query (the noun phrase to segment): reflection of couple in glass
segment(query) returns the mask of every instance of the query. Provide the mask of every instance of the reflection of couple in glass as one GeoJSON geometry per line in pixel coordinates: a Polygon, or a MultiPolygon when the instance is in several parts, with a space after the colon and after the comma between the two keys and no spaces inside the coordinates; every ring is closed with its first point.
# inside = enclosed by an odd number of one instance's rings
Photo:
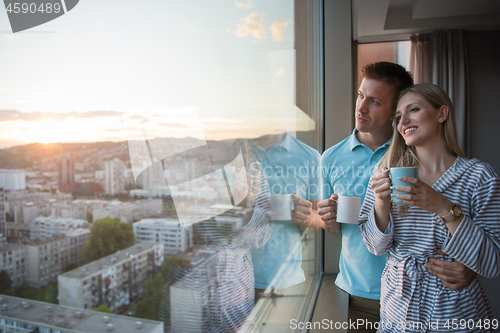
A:
{"type": "Polygon", "coordinates": [[[225,142],[211,142],[211,151],[225,152],[217,157],[212,153],[212,164],[222,166],[241,150],[245,163],[247,186],[235,186],[235,190],[248,188],[245,199],[238,205],[246,211],[239,227],[229,233],[224,233],[217,224],[200,223],[202,232],[207,235],[211,235],[207,242],[216,254],[207,264],[206,268],[215,271],[218,282],[217,287],[213,288],[207,306],[211,315],[209,326],[212,330],[233,331],[243,324],[253,307],[254,301],[258,299],[266,289],[272,290],[272,295],[277,290],[302,284],[306,280],[302,264],[302,233],[309,228],[316,230],[323,224],[318,215],[316,205],[320,198],[319,173],[320,154],[286,132],[281,134],[269,135],[251,140],[237,140],[233,143],[225,142]],[[279,207],[273,206],[274,198],[279,196],[288,197],[288,203],[279,207]],[[270,220],[273,211],[282,215],[281,219],[270,220]]]}
{"type": "Polygon", "coordinates": [[[320,157],[318,152],[297,139],[288,132],[278,134],[266,135],[249,142],[254,157],[261,163],[266,175],[271,197],[271,211],[274,217],[271,236],[264,246],[251,249],[252,259],[255,275],[256,302],[268,288],[274,294],[276,290],[298,285],[305,281],[305,275],[302,267],[302,244],[301,235],[308,228],[315,230],[319,229],[323,223],[317,213],[317,203],[321,198],[319,181],[320,157]],[[283,203],[283,197],[288,197],[292,204],[283,203]],[[288,214],[283,214],[285,209],[289,210],[288,214]]]}
{"type": "Polygon", "coordinates": [[[178,202],[192,203],[185,206],[192,220],[199,216],[214,216],[193,224],[195,247],[186,254],[179,254],[181,263],[185,256],[190,264],[174,265],[166,270],[164,287],[160,293],[162,300],[160,308],[155,311],[171,330],[194,331],[232,332],[239,329],[254,307],[255,289],[279,289],[301,284],[305,279],[302,263],[301,233],[310,226],[317,230],[321,222],[315,208],[317,201],[320,197],[318,182],[319,174],[313,167],[319,169],[319,153],[286,133],[249,140],[221,141],[207,141],[205,145],[164,158],[142,173],[155,171],[161,184],[168,182],[161,177],[165,174],[171,175],[168,181],[178,211],[178,202]],[[229,198],[218,196],[208,203],[199,204],[190,197],[177,198],[181,192],[172,192],[175,187],[191,182],[194,190],[200,175],[206,185],[218,193],[229,193],[229,198]],[[288,198],[288,216],[271,222],[271,199],[281,195],[288,198]],[[212,215],[211,209],[223,209],[223,213],[212,215]],[[232,205],[225,204],[222,199],[231,201],[232,205]],[[240,158],[243,163],[235,163],[240,158]],[[218,172],[222,177],[214,177],[218,172]]]}

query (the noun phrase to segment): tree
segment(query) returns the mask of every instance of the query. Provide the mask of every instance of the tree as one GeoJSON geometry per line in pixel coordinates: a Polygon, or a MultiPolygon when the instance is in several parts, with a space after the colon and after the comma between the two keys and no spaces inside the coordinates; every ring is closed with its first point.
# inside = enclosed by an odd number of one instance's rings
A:
{"type": "Polygon", "coordinates": [[[149,277],[146,283],[141,301],[138,305],[134,316],[141,318],[150,319],[159,319],[160,315],[159,316],[160,307],[162,296],[162,291],[164,287],[164,279],[161,273],[159,272],[153,277],[149,277]]]}
{"type": "Polygon", "coordinates": [[[5,214],[5,218],[6,222],[14,222],[14,217],[11,216],[9,212],[6,212],[5,214]]]}
{"type": "Polygon", "coordinates": [[[99,307],[92,307],[91,309],[92,311],[96,311],[106,313],[113,313],[105,303],[103,303],[98,306],[99,307]]]}
{"type": "Polygon", "coordinates": [[[79,267],[78,266],[76,263],[70,263],[68,264],[67,264],[65,268],[65,272],[67,272],[75,269],[79,267]]]}
{"type": "Polygon", "coordinates": [[[159,320],[163,320],[167,326],[169,325],[170,297],[170,286],[183,277],[191,270],[191,264],[189,259],[175,256],[164,261],[160,270],[160,271],[153,276],[148,278],[144,289],[143,296],[136,309],[134,316],[141,318],[159,320]],[[167,313],[164,313],[162,318],[162,311],[167,310],[167,313]]]}
{"type": "Polygon", "coordinates": [[[3,270],[1,270],[0,273],[0,294],[3,294],[11,289],[12,285],[12,282],[9,275],[7,271],[3,270]]]}
{"type": "Polygon", "coordinates": [[[135,244],[135,238],[132,227],[130,224],[120,222],[119,218],[110,218],[109,217],[95,221],[90,228],[91,234],[83,249],[85,258],[89,262],[96,260],[131,246],[135,244]]]}
{"type": "Polygon", "coordinates": [[[171,285],[183,277],[188,273],[191,268],[191,263],[189,259],[182,257],[173,256],[164,261],[161,268],[161,272],[163,276],[171,285]]]}
{"type": "Polygon", "coordinates": [[[13,296],[44,302],[57,304],[58,287],[57,282],[52,281],[45,285],[41,286],[40,288],[30,287],[26,285],[22,285],[16,288],[13,296]]]}

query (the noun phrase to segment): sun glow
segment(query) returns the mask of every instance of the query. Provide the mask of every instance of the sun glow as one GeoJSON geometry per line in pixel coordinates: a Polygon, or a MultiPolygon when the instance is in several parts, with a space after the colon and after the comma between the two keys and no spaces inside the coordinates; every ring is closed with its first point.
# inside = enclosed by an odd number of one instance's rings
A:
{"type": "Polygon", "coordinates": [[[45,143],[64,142],[86,142],[110,140],[126,140],[126,134],[125,130],[121,130],[117,123],[120,124],[120,119],[103,117],[98,119],[79,119],[69,118],[62,121],[40,121],[36,122],[18,121],[10,121],[1,125],[0,129],[3,137],[28,143],[35,142],[45,143]]]}

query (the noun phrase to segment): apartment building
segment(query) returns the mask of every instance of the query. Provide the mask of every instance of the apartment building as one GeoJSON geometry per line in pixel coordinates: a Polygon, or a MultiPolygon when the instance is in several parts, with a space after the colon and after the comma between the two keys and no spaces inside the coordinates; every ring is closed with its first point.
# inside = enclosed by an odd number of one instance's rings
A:
{"type": "Polygon", "coordinates": [[[41,207],[32,202],[30,202],[25,204],[22,208],[22,209],[17,211],[18,213],[21,212],[22,214],[22,219],[18,216],[16,220],[20,220],[25,224],[30,224],[36,217],[40,215],[41,211],[41,207]]]}
{"type": "Polygon", "coordinates": [[[26,186],[26,182],[25,180],[26,176],[25,174],[25,170],[7,169],[0,169],[0,186],[6,190],[14,191],[17,190],[25,190],[26,186]]]}
{"type": "Polygon", "coordinates": [[[26,266],[27,262],[26,253],[26,246],[19,244],[12,244],[14,245],[4,246],[0,247],[0,271],[4,270],[8,273],[10,278],[12,282],[13,287],[27,283],[26,282],[26,266]]]}
{"type": "Polygon", "coordinates": [[[154,274],[163,262],[163,244],[157,243],[141,243],[120,251],[96,261],[87,264],[79,268],[58,276],[59,304],[88,310],[101,304],[106,304],[114,312],[121,310],[133,301],[140,299],[148,277],[154,274]]]}
{"type": "Polygon", "coordinates": [[[87,207],[83,205],[78,205],[71,203],[55,203],[50,208],[50,216],[55,217],[64,218],[87,219],[87,207]]]}
{"type": "Polygon", "coordinates": [[[30,239],[34,239],[47,238],[57,235],[63,234],[75,229],[82,228],[88,228],[88,224],[87,220],[81,219],[68,218],[46,217],[38,216],[40,217],[36,217],[30,225],[30,239]]]}
{"type": "Polygon", "coordinates": [[[5,224],[5,192],[4,188],[0,187],[0,246],[2,245],[5,240],[6,235],[5,224]]]}
{"type": "Polygon", "coordinates": [[[119,194],[125,192],[125,170],[126,168],[125,163],[117,158],[106,162],[105,163],[105,178],[104,189],[106,194],[113,195],[119,194]]]}
{"type": "Polygon", "coordinates": [[[191,264],[189,272],[169,286],[171,332],[196,333],[215,331],[222,331],[237,332],[240,327],[254,307],[254,274],[252,266],[245,261],[240,259],[247,257],[248,253],[247,249],[208,247],[204,247],[191,256],[187,255],[182,256],[189,259],[191,264]]]}
{"type": "Polygon", "coordinates": [[[102,192],[102,188],[100,184],[94,181],[86,180],[81,181],[75,182],[76,193],[88,195],[94,195],[94,194],[102,192]]]}
{"type": "Polygon", "coordinates": [[[12,217],[14,217],[14,222],[19,223],[23,223],[25,219],[24,216],[24,207],[37,207],[35,208],[27,208],[27,213],[30,214],[32,210],[37,210],[39,215],[50,216],[52,206],[58,204],[68,204],[72,199],[72,195],[69,193],[62,193],[54,194],[43,192],[15,191],[17,192],[8,192],[5,196],[5,211],[12,217]]]}
{"type": "Polygon", "coordinates": [[[69,230],[64,234],[42,239],[33,240],[26,244],[11,244],[6,246],[0,247],[0,270],[5,270],[9,275],[14,286],[25,284],[36,287],[46,284],[57,279],[57,275],[64,272],[68,264],[75,264],[79,266],[85,263],[82,251],[84,245],[90,235],[90,230],[80,228],[79,229],[69,230]]]}
{"type": "Polygon", "coordinates": [[[61,155],[59,163],[59,191],[66,193],[72,193],[76,191],[75,184],[75,162],[71,153],[65,153],[61,155]]]}
{"type": "Polygon", "coordinates": [[[245,211],[242,207],[219,204],[210,206],[206,211],[214,217],[212,217],[193,225],[193,230],[199,243],[208,244],[215,242],[221,244],[223,243],[228,245],[233,242],[233,237],[243,226],[245,211]],[[223,211],[225,213],[217,214],[218,211],[223,211]]]}
{"type": "Polygon", "coordinates": [[[19,223],[6,223],[5,226],[5,233],[10,243],[15,243],[15,242],[19,243],[21,242],[26,243],[24,242],[29,242],[30,225],[29,224],[19,223]]]}
{"type": "Polygon", "coordinates": [[[68,264],[75,264],[79,266],[85,263],[82,249],[90,235],[90,230],[81,228],[67,232],[65,235],[59,235],[48,238],[34,240],[25,245],[27,261],[26,278],[26,284],[36,287],[47,284],[48,282],[56,280],[58,275],[64,273],[68,264]]]}
{"type": "Polygon", "coordinates": [[[70,218],[83,219],[87,220],[92,213],[94,209],[100,209],[107,206],[108,201],[102,200],[94,200],[78,199],[70,202],[66,202],[56,203],[51,206],[51,211],[50,215],[54,217],[70,218]]]}
{"type": "Polygon", "coordinates": [[[121,222],[132,224],[132,222],[140,220],[146,217],[158,215],[162,213],[162,199],[150,199],[148,200],[140,200],[133,202],[124,202],[114,201],[106,203],[105,206],[98,208],[92,210],[93,221],[108,217],[115,218],[119,218],[121,222]]]}
{"type": "Polygon", "coordinates": [[[171,218],[161,218],[153,219],[147,218],[149,219],[142,219],[141,221],[133,223],[133,231],[135,235],[136,244],[146,242],[155,242],[163,244],[165,253],[185,252],[189,247],[193,245],[193,230],[191,226],[187,227],[182,227],[178,221],[171,218]]]}
{"type": "Polygon", "coordinates": [[[110,331],[136,333],[164,333],[164,324],[161,322],[118,315],[100,313],[95,311],[85,310],[59,305],[41,302],[9,296],[0,295],[0,332],[29,332],[52,333],[58,332],[65,333],[112,332],[110,331]]]}
{"type": "Polygon", "coordinates": [[[171,195],[170,189],[163,187],[150,187],[152,188],[144,189],[136,189],[129,191],[129,195],[132,197],[160,197],[167,196],[171,195]]]}

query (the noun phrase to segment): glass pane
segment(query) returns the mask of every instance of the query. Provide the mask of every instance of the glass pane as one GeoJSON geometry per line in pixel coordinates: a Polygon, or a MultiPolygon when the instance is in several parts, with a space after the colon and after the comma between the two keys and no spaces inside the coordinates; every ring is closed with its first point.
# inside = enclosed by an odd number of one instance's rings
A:
{"type": "MultiPolygon", "coordinates": [[[[84,247],[81,239],[70,241],[70,251],[58,252],[61,260],[46,261],[46,272],[64,272],[67,265],[81,266],[85,257],[87,265],[60,275],[59,288],[71,277],[77,277],[84,295],[77,301],[60,292],[59,304],[87,308],[105,304],[112,312],[161,321],[168,332],[290,331],[290,319],[304,317],[321,269],[319,219],[313,208],[321,196],[319,155],[322,144],[322,80],[318,23],[312,24],[305,2],[244,0],[196,1],[156,0],[138,3],[131,0],[107,1],[88,0],[75,5],[62,16],[21,33],[12,34],[7,16],[0,17],[0,29],[10,32],[0,35],[0,148],[0,170],[12,183],[5,183],[7,212],[14,223],[5,223],[12,244],[27,236],[17,229],[18,221],[31,226],[38,239],[65,233],[72,227],[91,228],[116,219],[134,233],[135,244],[124,242],[110,252],[84,247]],[[145,250],[146,243],[162,244],[145,250]],[[65,267],[51,267],[61,262],[65,267]]],[[[92,230],[87,245],[99,237],[108,244],[112,235],[100,236],[92,230]]]]}

